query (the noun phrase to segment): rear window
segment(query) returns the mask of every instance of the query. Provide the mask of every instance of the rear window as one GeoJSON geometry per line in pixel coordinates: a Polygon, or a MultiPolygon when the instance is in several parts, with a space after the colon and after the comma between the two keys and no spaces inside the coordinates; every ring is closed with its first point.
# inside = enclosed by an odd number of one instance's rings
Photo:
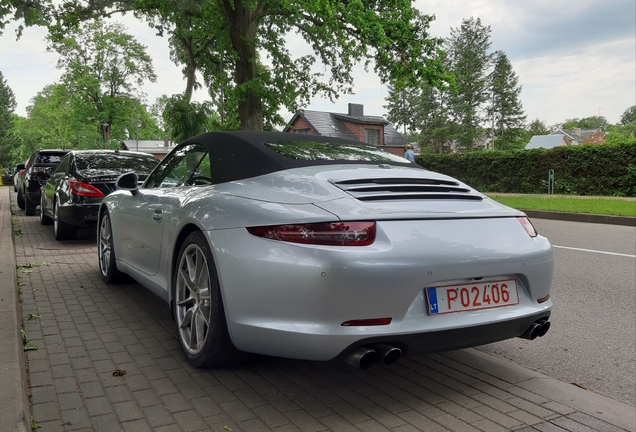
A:
{"type": "Polygon", "coordinates": [[[123,168],[145,173],[149,173],[157,164],[160,161],[152,155],[147,156],[143,155],[119,153],[111,153],[77,154],[75,162],[78,170],[99,169],[118,169],[123,168]]]}
{"type": "Polygon", "coordinates": [[[267,148],[291,159],[307,161],[350,161],[373,162],[387,162],[410,163],[407,159],[373,146],[362,144],[355,144],[332,142],[298,141],[277,141],[263,143],[267,148]]]}
{"type": "Polygon", "coordinates": [[[35,162],[35,165],[51,165],[58,164],[65,155],[63,154],[51,154],[39,153],[35,162]]]}

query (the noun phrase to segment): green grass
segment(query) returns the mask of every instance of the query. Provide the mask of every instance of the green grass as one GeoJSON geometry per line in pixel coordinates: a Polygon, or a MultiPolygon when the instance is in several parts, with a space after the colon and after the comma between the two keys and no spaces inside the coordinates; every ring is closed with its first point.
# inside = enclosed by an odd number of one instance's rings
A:
{"type": "Polygon", "coordinates": [[[523,210],[536,210],[568,212],[623,216],[627,216],[636,217],[636,201],[596,198],[585,198],[554,196],[549,197],[521,196],[499,196],[495,194],[488,194],[491,198],[507,206],[523,210]]]}

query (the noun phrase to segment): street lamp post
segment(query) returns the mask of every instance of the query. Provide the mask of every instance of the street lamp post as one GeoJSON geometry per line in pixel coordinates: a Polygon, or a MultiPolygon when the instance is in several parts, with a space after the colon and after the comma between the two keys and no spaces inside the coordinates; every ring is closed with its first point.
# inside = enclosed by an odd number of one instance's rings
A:
{"type": "Polygon", "coordinates": [[[136,120],[135,124],[136,128],[136,151],[139,151],[138,144],[139,140],[138,139],[139,118],[138,113],[138,102],[137,104],[135,100],[135,106],[136,120]]]}

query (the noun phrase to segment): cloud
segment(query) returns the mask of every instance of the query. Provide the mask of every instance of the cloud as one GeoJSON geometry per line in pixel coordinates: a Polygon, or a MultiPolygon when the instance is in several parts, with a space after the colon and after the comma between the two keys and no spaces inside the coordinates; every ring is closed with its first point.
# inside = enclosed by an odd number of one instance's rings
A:
{"type": "Polygon", "coordinates": [[[523,86],[521,97],[529,121],[538,118],[552,124],[565,121],[570,118],[580,118],[598,115],[605,116],[610,123],[616,123],[625,109],[636,104],[636,83],[634,79],[636,68],[634,56],[625,56],[626,52],[636,52],[636,44],[632,38],[610,42],[595,44],[580,49],[569,55],[548,55],[512,62],[523,86]]]}

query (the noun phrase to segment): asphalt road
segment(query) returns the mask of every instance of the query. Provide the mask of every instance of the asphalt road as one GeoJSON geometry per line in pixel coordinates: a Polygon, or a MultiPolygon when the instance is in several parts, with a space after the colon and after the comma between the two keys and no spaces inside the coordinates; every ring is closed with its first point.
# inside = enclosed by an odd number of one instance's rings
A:
{"type": "Polygon", "coordinates": [[[551,329],[545,337],[530,341],[515,339],[485,346],[479,349],[514,361],[518,364],[564,381],[570,382],[632,405],[636,405],[636,228],[632,227],[574,222],[534,219],[533,223],[541,235],[548,237],[555,248],[555,271],[551,295],[554,304],[551,329]]]}

